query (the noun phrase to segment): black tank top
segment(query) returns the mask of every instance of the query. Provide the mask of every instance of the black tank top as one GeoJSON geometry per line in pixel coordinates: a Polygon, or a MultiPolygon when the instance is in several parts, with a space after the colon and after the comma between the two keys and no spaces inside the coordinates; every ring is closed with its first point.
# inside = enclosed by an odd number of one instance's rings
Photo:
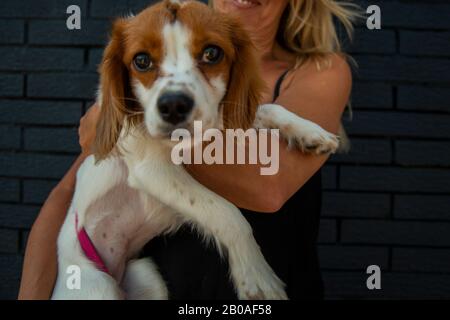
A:
{"type": "MultiPolygon", "coordinates": [[[[306,299],[323,299],[323,285],[319,267],[317,251],[317,240],[321,207],[321,171],[319,170],[309,181],[290,198],[278,212],[269,214],[255,212],[244,209],[240,210],[253,228],[254,235],[266,259],[276,273],[287,285],[287,294],[291,300],[306,299]]],[[[168,286],[171,299],[179,300],[184,299],[200,299],[204,300],[217,299],[237,299],[229,275],[228,265],[226,259],[221,259],[213,245],[206,244],[198,234],[188,226],[184,226],[176,233],[154,239],[144,248],[143,255],[152,257],[158,266],[168,286]]],[[[274,92],[274,102],[279,95],[281,84],[288,71],[281,75],[276,84],[274,92]]]]}

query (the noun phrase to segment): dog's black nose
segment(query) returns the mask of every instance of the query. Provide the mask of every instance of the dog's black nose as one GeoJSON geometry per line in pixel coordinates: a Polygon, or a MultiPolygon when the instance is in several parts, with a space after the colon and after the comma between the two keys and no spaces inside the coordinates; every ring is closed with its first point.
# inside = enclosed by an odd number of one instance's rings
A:
{"type": "Polygon", "coordinates": [[[174,125],[178,124],[186,120],[193,108],[194,102],[192,98],[184,93],[178,92],[168,92],[163,94],[158,98],[157,105],[158,110],[163,120],[170,123],[174,125]]]}

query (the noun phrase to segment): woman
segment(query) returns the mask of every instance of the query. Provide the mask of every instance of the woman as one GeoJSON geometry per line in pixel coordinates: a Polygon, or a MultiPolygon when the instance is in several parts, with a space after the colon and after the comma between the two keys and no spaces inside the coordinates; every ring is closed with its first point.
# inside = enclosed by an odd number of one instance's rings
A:
{"type": "MultiPolygon", "coordinates": [[[[342,113],[348,101],[351,88],[351,71],[340,49],[333,20],[337,17],[349,32],[352,28],[351,20],[355,15],[349,8],[331,0],[215,0],[212,4],[217,10],[238,15],[253,39],[261,59],[263,77],[270,91],[265,93],[262,103],[274,102],[307,119],[312,120],[331,132],[337,133],[342,113]]],[[[319,269],[316,244],[321,202],[321,180],[320,169],[328,157],[307,155],[297,151],[289,151],[282,145],[280,149],[280,169],[278,175],[261,177],[258,166],[246,165],[191,165],[186,168],[198,181],[238,206],[251,224],[256,238],[268,262],[287,285],[287,293],[291,299],[320,299],[323,295],[322,283],[319,269]]],[[[188,228],[184,228],[175,234],[151,240],[143,254],[152,256],[159,266],[166,281],[173,299],[232,299],[236,296],[228,279],[228,266],[219,257],[215,249],[201,242],[195,233],[188,228]]],[[[52,192],[43,207],[30,233],[26,253],[19,299],[46,299],[50,297],[56,276],[56,239],[73,193],[76,169],[88,154],[95,135],[95,125],[98,115],[98,107],[94,106],[82,119],[79,130],[82,153],[66,175],[52,192]]]]}

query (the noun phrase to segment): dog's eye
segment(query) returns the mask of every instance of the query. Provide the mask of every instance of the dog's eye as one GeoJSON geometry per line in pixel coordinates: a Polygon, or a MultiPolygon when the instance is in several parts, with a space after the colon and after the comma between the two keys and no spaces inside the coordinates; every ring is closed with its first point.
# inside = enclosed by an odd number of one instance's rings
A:
{"type": "Polygon", "coordinates": [[[152,65],[153,65],[152,61],[150,57],[147,53],[138,53],[134,58],[134,64],[138,72],[145,72],[151,69],[152,65]]]}
{"type": "Polygon", "coordinates": [[[201,61],[208,64],[215,64],[219,62],[220,62],[223,57],[223,51],[220,47],[212,45],[210,46],[209,46],[204,49],[201,61]]]}

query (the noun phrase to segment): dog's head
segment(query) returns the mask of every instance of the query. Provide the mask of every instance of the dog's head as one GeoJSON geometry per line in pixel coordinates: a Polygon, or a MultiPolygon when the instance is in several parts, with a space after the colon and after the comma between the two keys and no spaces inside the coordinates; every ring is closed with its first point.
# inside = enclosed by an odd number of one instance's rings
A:
{"type": "Polygon", "coordinates": [[[94,150],[97,159],[105,158],[114,147],[119,137],[125,118],[131,126],[141,125],[155,138],[167,139],[175,128],[185,128],[192,131],[194,121],[201,121],[204,129],[216,127],[231,128],[249,128],[253,122],[263,85],[258,70],[258,65],[250,38],[236,19],[215,11],[209,7],[196,1],[182,1],[167,0],[143,10],[138,16],[117,20],[114,25],[110,42],[105,51],[100,69],[101,79],[101,110],[94,150]]]}

